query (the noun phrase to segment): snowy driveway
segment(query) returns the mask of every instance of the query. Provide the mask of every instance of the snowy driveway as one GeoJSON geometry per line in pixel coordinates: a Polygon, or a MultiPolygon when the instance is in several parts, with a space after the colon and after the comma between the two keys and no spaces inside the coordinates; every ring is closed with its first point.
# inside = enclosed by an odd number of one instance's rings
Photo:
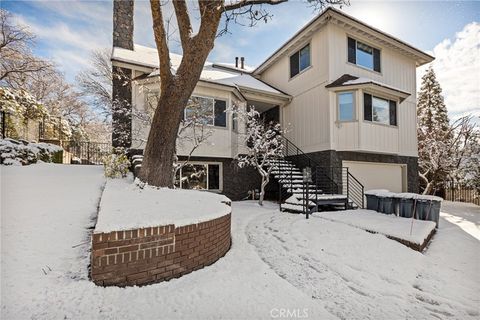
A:
{"type": "Polygon", "coordinates": [[[328,311],[343,319],[478,319],[480,315],[480,241],[471,234],[478,235],[479,227],[480,208],[476,205],[445,202],[439,229],[425,254],[414,251],[397,242],[378,234],[372,234],[341,223],[326,220],[315,214],[309,220],[290,214],[262,215],[251,221],[247,229],[251,243],[256,246],[260,256],[279,274],[295,286],[316,300],[323,301],[328,311]]]}
{"type": "Polygon", "coordinates": [[[249,244],[244,231],[249,221],[261,214],[271,215],[274,210],[259,210],[255,204],[250,203],[234,204],[232,222],[233,245],[226,256],[213,265],[178,279],[144,287],[118,288],[114,287],[106,288],[98,287],[87,280],[88,270],[88,244],[84,243],[92,223],[91,219],[95,213],[101,188],[104,182],[102,168],[91,166],[67,166],[42,164],[25,167],[1,167],[1,241],[1,319],[233,319],[264,319],[277,316],[288,308],[292,314],[307,315],[312,319],[327,319],[333,317],[324,310],[322,301],[314,300],[279,276],[260,259],[253,246],[249,244]]]}

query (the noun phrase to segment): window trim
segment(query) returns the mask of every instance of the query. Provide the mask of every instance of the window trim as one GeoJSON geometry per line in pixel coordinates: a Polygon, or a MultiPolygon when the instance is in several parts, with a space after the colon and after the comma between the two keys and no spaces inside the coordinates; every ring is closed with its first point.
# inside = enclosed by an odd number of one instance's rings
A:
{"type": "Polygon", "coordinates": [[[364,41],[363,39],[359,39],[357,36],[352,36],[354,35],[347,34],[346,56],[346,63],[350,65],[355,66],[364,70],[372,72],[378,75],[383,75],[383,60],[382,58],[383,54],[383,50],[377,46],[373,45],[368,41],[364,41]],[[367,67],[360,65],[356,62],[354,63],[350,62],[348,58],[348,38],[355,40],[355,58],[357,62],[357,41],[358,42],[360,42],[371,47],[372,49],[376,49],[379,50],[380,60],[380,71],[378,71],[374,70],[374,65],[372,69],[371,69],[367,67]]]}
{"type": "Polygon", "coordinates": [[[399,119],[398,114],[399,106],[400,102],[398,97],[393,98],[389,97],[386,95],[379,94],[368,91],[362,90],[362,113],[363,113],[365,112],[363,111],[365,107],[364,95],[365,93],[371,95],[372,99],[371,114],[372,112],[372,120],[365,120],[365,116],[366,115],[362,114],[362,118],[363,122],[372,124],[377,125],[394,128],[399,128],[399,119]],[[395,101],[396,103],[396,114],[395,112],[396,120],[396,125],[394,125],[390,124],[390,112],[389,115],[389,123],[387,124],[379,122],[373,120],[373,97],[377,98],[378,99],[386,100],[387,102],[391,101],[395,101]]]}
{"type": "MultiPolygon", "coordinates": [[[[206,179],[206,183],[207,189],[203,190],[198,190],[200,191],[219,192],[217,193],[223,192],[223,163],[221,162],[207,161],[190,161],[185,165],[207,165],[206,179]],[[219,165],[219,189],[208,189],[209,183],[209,165],[219,165]]],[[[180,178],[179,182],[179,189],[182,189],[182,172],[183,168],[182,167],[179,171],[180,178]]],[[[190,189],[184,189],[187,190],[192,190],[190,189]]]]}
{"type": "Polygon", "coordinates": [[[311,51],[312,46],[311,45],[311,40],[303,45],[297,50],[296,50],[291,54],[288,57],[288,69],[289,81],[295,78],[301,74],[302,74],[311,68],[312,68],[312,56],[311,51]],[[302,70],[300,70],[300,56],[299,59],[299,72],[293,76],[291,74],[291,57],[296,54],[298,53],[307,46],[309,46],[309,63],[308,67],[307,67],[302,70]]]}
{"type": "MultiPolygon", "coordinates": [[[[212,100],[212,118],[213,124],[206,124],[206,126],[213,127],[219,129],[229,130],[230,126],[229,125],[229,117],[228,113],[230,101],[229,99],[202,95],[192,94],[192,97],[209,99],[212,100]],[[225,101],[226,108],[225,109],[226,117],[225,126],[219,126],[215,125],[215,100],[218,100],[225,101]]],[[[187,106],[183,111],[183,119],[186,119],[187,114],[186,116],[187,106]]]]}
{"type": "Polygon", "coordinates": [[[345,91],[340,91],[336,92],[336,96],[337,104],[336,102],[337,108],[337,122],[340,123],[356,122],[358,121],[357,108],[357,98],[356,96],[357,90],[347,90],[345,91]],[[349,120],[340,120],[340,101],[339,97],[341,94],[345,94],[346,93],[351,93],[352,95],[353,115],[353,119],[349,120]]]}

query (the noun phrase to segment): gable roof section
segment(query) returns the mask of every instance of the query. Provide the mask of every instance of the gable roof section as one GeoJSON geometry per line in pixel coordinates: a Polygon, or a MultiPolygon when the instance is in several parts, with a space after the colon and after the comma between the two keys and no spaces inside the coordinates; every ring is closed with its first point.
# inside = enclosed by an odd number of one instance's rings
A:
{"type": "MultiPolygon", "coordinates": [[[[253,77],[249,71],[245,71],[226,64],[214,64],[207,61],[205,64],[200,77],[200,81],[235,87],[241,90],[242,88],[276,96],[280,98],[289,99],[290,96],[268,84],[253,77]]],[[[117,47],[113,48],[111,60],[128,64],[150,68],[151,72],[147,77],[152,77],[159,76],[159,72],[158,68],[159,64],[157,49],[138,45],[134,45],[134,51],[117,47]]],[[[172,72],[176,72],[181,63],[182,57],[181,55],[170,53],[172,72]]]]}
{"type": "Polygon", "coordinates": [[[362,34],[362,36],[371,38],[371,40],[393,48],[408,56],[412,57],[416,61],[417,67],[433,61],[434,57],[391,35],[369,25],[339,10],[329,7],[313,19],[297,32],[253,71],[255,75],[260,74],[276,61],[280,58],[289,53],[292,47],[310,37],[316,31],[323,26],[330,22],[337,24],[349,30],[362,34]]]}

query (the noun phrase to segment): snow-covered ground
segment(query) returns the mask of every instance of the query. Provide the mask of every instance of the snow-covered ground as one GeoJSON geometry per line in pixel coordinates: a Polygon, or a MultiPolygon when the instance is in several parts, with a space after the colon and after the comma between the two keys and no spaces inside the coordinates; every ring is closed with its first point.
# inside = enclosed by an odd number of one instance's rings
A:
{"type": "Polygon", "coordinates": [[[418,244],[422,245],[427,238],[435,228],[436,224],[431,221],[424,221],[405,218],[392,215],[383,214],[372,210],[357,209],[359,210],[349,210],[338,212],[324,212],[314,213],[315,216],[332,221],[337,222],[344,223],[351,226],[378,233],[394,237],[418,244]]]}
{"type": "Polygon", "coordinates": [[[247,230],[251,244],[254,244],[263,260],[289,282],[316,300],[323,301],[328,311],[342,319],[478,319],[480,315],[480,245],[479,239],[462,230],[461,223],[467,220],[476,225],[476,235],[480,234],[478,222],[480,208],[476,205],[445,202],[438,231],[424,255],[379,234],[372,234],[346,224],[327,220],[315,214],[308,220],[289,214],[279,214],[274,212],[260,215],[249,223],[247,230]],[[446,217],[461,217],[461,222],[457,223],[446,217]]]}
{"type": "Polygon", "coordinates": [[[247,203],[235,206],[232,218],[232,247],[226,256],[211,266],[171,281],[143,287],[118,288],[114,287],[104,288],[96,286],[88,280],[88,244],[82,244],[87,238],[92,218],[99,200],[100,189],[104,183],[102,168],[93,166],[68,166],[43,164],[26,167],[0,167],[2,184],[1,263],[1,319],[212,319],[264,319],[279,314],[281,308],[290,308],[291,312],[306,312],[313,319],[326,319],[333,318],[318,301],[314,300],[275,273],[257,254],[253,246],[249,244],[244,230],[249,221],[260,214],[255,204],[247,203]]]}
{"type": "Polygon", "coordinates": [[[100,209],[95,229],[95,233],[115,231],[162,225],[174,224],[178,227],[210,220],[224,216],[231,212],[230,199],[223,195],[214,193],[194,190],[174,190],[166,188],[159,189],[146,185],[141,189],[133,182],[133,176],[123,179],[109,179],[105,187],[100,204],[100,209]]]}
{"type": "Polygon", "coordinates": [[[252,202],[234,202],[232,209],[232,249],[213,265],[175,280],[139,288],[98,287],[88,280],[88,237],[104,182],[102,168],[93,166],[68,166],[42,164],[26,167],[1,167],[1,319],[264,319],[288,314],[311,319],[345,318],[352,319],[478,319],[480,301],[479,208],[469,204],[445,203],[439,230],[425,254],[421,254],[379,234],[372,234],[347,225],[313,216],[307,221],[300,215],[280,213],[276,205],[267,203],[263,208],[252,202]]]}

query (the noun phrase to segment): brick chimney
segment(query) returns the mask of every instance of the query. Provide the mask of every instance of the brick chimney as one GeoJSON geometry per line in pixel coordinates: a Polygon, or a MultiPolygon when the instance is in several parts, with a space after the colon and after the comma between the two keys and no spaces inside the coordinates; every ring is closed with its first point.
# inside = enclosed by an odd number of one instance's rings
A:
{"type": "MultiPolygon", "coordinates": [[[[131,115],[132,105],[132,89],[131,85],[132,73],[132,69],[124,68],[117,66],[112,66],[113,77],[112,90],[113,99],[112,112],[112,145],[115,147],[122,147],[127,148],[131,147],[132,135],[132,119],[131,115]]],[[[134,28],[134,0],[113,0],[113,46],[131,50],[134,50],[133,34],[134,28]]]]}

